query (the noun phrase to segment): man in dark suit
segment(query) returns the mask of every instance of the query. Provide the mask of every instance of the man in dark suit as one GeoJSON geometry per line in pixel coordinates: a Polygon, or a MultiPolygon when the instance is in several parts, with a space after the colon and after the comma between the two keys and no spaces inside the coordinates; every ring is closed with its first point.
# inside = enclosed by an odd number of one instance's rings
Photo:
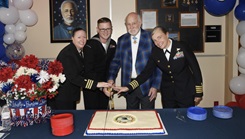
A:
{"type": "Polygon", "coordinates": [[[84,69],[85,71],[83,56],[82,51],[83,53],[83,48],[86,43],[87,39],[86,32],[81,28],[75,28],[72,33],[72,42],[61,50],[57,57],[57,60],[61,62],[63,66],[64,70],[64,73],[66,77],[66,81],[58,88],[58,92],[59,92],[55,98],[51,100],[48,100],[48,105],[50,105],[52,109],[71,109],[75,110],[76,108],[76,103],[80,98],[81,90],[81,86],[82,88],[91,89],[95,90],[94,89],[102,87],[110,87],[110,84],[109,84],[105,82],[98,82],[84,77],[84,69]]]}
{"type": "MultiPolygon", "coordinates": [[[[116,51],[115,56],[111,62],[108,80],[109,83],[114,84],[119,70],[121,67],[121,83],[123,86],[128,84],[128,83],[135,78],[141,73],[145,66],[151,53],[151,51],[154,45],[151,39],[150,33],[148,31],[141,29],[142,22],[140,16],[136,13],[133,12],[128,14],[125,20],[125,24],[128,32],[120,37],[119,37],[116,51]]],[[[155,99],[157,95],[157,91],[160,87],[161,79],[161,71],[156,68],[153,75],[144,83],[137,89],[134,91],[125,95],[127,105],[127,109],[155,109],[155,99]]],[[[106,92],[106,89],[103,90],[106,92]]]]}
{"type": "MultiPolygon", "coordinates": [[[[101,17],[97,22],[97,34],[87,41],[87,45],[84,47],[85,61],[85,69],[86,77],[88,77],[97,81],[107,81],[107,77],[109,69],[109,66],[114,56],[116,47],[116,43],[112,38],[111,40],[112,28],[112,24],[110,19],[106,17],[101,17]]],[[[84,105],[86,110],[89,109],[107,109],[108,105],[109,97],[104,94],[102,90],[98,88],[98,89],[93,90],[83,89],[84,105]]]]}
{"type": "Polygon", "coordinates": [[[202,100],[203,93],[202,82],[202,77],[200,68],[197,60],[194,54],[187,44],[172,40],[168,38],[168,33],[166,29],[162,27],[155,27],[152,33],[152,39],[157,47],[153,48],[151,56],[144,70],[138,77],[127,85],[127,87],[123,87],[113,88],[119,91],[118,93],[129,91],[129,92],[135,89],[147,79],[152,73],[156,67],[160,68],[162,72],[162,83],[161,88],[162,100],[162,104],[164,108],[171,108],[188,107],[196,105],[202,100]]]}

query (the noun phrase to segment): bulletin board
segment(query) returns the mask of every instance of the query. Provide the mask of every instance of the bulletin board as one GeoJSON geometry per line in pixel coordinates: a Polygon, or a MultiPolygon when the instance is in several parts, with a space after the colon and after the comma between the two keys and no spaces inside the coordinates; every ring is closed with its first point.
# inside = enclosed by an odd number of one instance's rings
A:
{"type": "Polygon", "coordinates": [[[204,19],[204,15],[203,0],[136,0],[136,11],[141,15],[142,19],[142,28],[151,31],[156,26],[162,26],[166,28],[169,32],[169,37],[176,40],[189,42],[190,46],[194,52],[204,52],[204,38],[203,34],[204,19]]]}

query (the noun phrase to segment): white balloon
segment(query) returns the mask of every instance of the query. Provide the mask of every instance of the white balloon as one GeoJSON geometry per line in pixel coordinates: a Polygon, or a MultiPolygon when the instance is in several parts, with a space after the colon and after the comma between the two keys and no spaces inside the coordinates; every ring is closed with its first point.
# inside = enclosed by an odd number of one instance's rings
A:
{"type": "Polygon", "coordinates": [[[245,32],[242,36],[241,34],[240,40],[240,44],[243,45],[241,46],[245,48],[245,32]]]}
{"type": "Polygon", "coordinates": [[[240,76],[236,76],[238,77],[233,77],[231,81],[230,82],[229,86],[231,90],[234,94],[241,95],[245,94],[245,78],[240,76]]]}
{"type": "Polygon", "coordinates": [[[25,32],[23,31],[16,31],[14,34],[15,40],[19,43],[21,43],[25,41],[27,36],[25,32]]]}
{"type": "Polygon", "coordinates": [[[15,26],[13,24],[9,24],[5,26],[5,31],[8,33],[14,33],[15,31],[15,26]]]}
{"type": "Polygon", "coordinates": [[[19,10],[20,17],[20,21],[26,25],[27,26],[32,26],[36,24],[38,20],[37,14],[32,10],[30,9],[26,10],[19,10]]]}
{"type": "Polygon", "coordinates": [[[5,24],[13,24],[17,22],[19,18],[19,14],[17,9],[15,7],[11,6],[8,7],[10,8],[1,7],[0,10],[0,21],[5,24]]]}
{"type": "Polygon", "coordinates": [[[33,3],[33,1],[31,0],[16,0],[14,1],[14,5],[17,9],[21,10],[25,10],[30,9],[33,3]]]}
{"type": "Polygon", "coordinates": [[[239,66],[238,69],[240,73],[245,74],[245,68],[243,68],[239,66]]]}
{"type": "Polygon", "coordinates": [[[15,27],[15,30],[18,31],[24,31],[25,32],[27,28],[26,25],[20,22],[21,23],[17,23],[15,27]]]}
{"type": "Polygon", "coordinates": [[[241,74],[238,76],[245,78],[245,74],[241,74]]]}
{"type": "Polygon", "coordinates": [[[14,6],[14,4],[13,0],[8,0],[9,6],[14,6]]]}
{"type": "Polygon", "coordinates": [[[243,68],[245,68],[245,52],[242,52],[238,53],[237,59],[236,59],[239,66],[243,68]]]}
{"type": "Polygon", "coordinates": [[[245,52],[245,48],[244,47],[240,47],[238,53],[238,55],[241,53],[245,52]]]}
{"type": "Polygon", "coordinates": [[[10,33],[9,34],[5,34],[3,38],[4,42],[4,43],[9,44],[13,44],[15,40],[14,35],[15,34],[10,33]]]}
{"type": "Polygon", "coordinates": [[[244,34],[245,32],[245,21],[240,21],[237,26],[236,29],[237,34],[240,36],[244,34]]]}

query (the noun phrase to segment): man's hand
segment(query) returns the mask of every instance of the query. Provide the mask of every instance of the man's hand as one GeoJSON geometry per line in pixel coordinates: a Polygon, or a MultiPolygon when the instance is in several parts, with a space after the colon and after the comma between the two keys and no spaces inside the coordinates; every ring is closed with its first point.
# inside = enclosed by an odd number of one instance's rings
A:
{"type": "Polygon", "coordinates": [[[112,86],[108,87],[104,87],[103,90],[104,94],[109,97],[113,94],[112,89],[112,88],[114,85],[115,87],[114,82],[113,80],[108,80],[108,83],[112,86]]]}
{"type": "Polygon", "coordinates": [[[195,97],[194,100],[196,106],[201,102],[202,98],[203,97],[195,97]]]}
{"type": "Polygon", "coordinates": [[[123,87],[117,86],[112,88],[116,91],[117,91],[117,94],[120,95],[120,93],[126,92],[130,90],[126,87],[123,87]]]}
{"type": "Polygon", "coordinates": [[[152,87],[149,92],[148,96],[150,96],[149,100],[151,101],[155,99],[156,99],[157,95],[157,89],[152,87]]]}
{"type": "Polygon", "coordinates": [[[103,91],[106,96],[111,97],[113,94],[112,88],[110,87],[108,88],[103,88],[103,91]]]}
{"type": "Polygon", "coordinates": [[[113,86],[109,83],[105,82],[98,82],[97,86],[95,87],[100,88],[104,87],[107,88],[113,86]]]}

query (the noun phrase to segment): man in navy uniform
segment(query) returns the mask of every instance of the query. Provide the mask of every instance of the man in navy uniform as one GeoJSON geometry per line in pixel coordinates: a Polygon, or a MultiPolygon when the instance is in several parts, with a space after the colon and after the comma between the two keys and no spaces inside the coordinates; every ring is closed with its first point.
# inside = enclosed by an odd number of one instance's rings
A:
{"type": "MultiPolygon", "coordinates": [[[[97,20],[97,34],[87,41],[87,45],[84,47],[85,61],[84,59],[85,67],[85,72],[86,76],[97,81],[107,81],[107,77],[109,70],[109,66],[114,56],[116,47],[116,43],[112,38],[111,40],[112,28],[112,23],[110,19],[106,17],[103,17],[97,20]]],[[[84,89],[83,91],[84,103],[85,109],[107,109],[109,100],[109,97],[105,95],[101,89],[97,88],[98,89],[92,90],[84,89]]]]}

